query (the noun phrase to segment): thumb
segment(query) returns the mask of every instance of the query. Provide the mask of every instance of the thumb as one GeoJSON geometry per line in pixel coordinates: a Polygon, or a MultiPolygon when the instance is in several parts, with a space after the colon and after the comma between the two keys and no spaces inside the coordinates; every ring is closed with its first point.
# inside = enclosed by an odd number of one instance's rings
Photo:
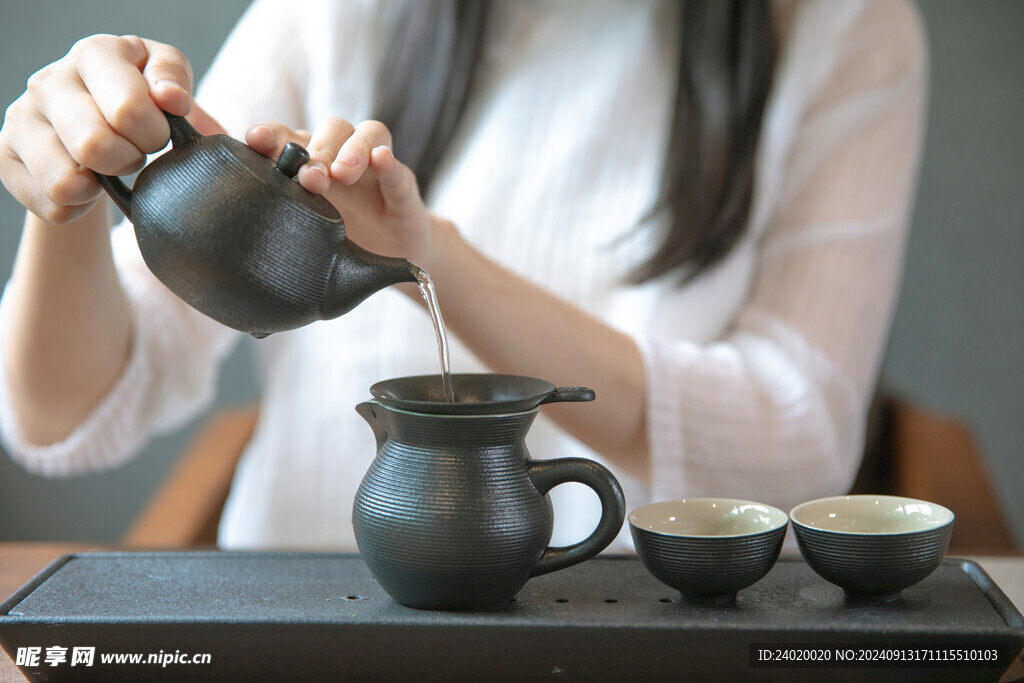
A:
{"type": "Polygon", "coordinates": [[[192,106],[193,74],[191,65],[187,58],[175,47],[148,39],[141,39],[146,54],[142,69],[142,73],[148,84],[152,99],[159,108],[169,113],[180,116],[187,115],[192,106]]]}

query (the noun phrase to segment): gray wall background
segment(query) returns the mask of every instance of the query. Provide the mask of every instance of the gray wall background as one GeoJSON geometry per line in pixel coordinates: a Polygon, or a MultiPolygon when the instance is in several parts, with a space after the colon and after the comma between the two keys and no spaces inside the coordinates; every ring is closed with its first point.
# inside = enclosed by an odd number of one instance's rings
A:
{"type": "MultiPolygon", "coordinates": [[[[1024,22],[1024,3],[1007,0],[922,0],[921,9],[929,32],[932,56],[932,88],[927,143],[904,284],[884,374],[886,384],[913,400],[963,419],[975,429],[1003,504],[1010,514],[1020,546],[1024,546],[1024,460],[1021,456],[1024,352],[1024,268],[1020,267],[1024,246],[1024,133],[1020,129],[1024,95],[1018,69],[1024,62],[1024,44],[1018,37],[1024,22]]],[[[207,68],[220,43],[245,8],[247,0],[153,2],[149,0],[20,1],[0,0],[0,103],[8,104],[22,93],[27,76],[62,55],[77,38],[93,33],[135,33],[177,46],[189,56],[198,76],[207,68]]],[[[142,456],[117,471],[66,480],[46,480],[28,474],[5,457],[0,457],[0,541],[49,540],[115,541],[172,466],[195,428],[192,424],[179,433],[156,439],[142,456]]],[[[255,397],[250,345],[244,344],[224,368],[217,401],[224,405],[255,397]]],[[[0,192],[0,282],[8,279],[23,220],[23,209],[5,192],[0,192]]]]}

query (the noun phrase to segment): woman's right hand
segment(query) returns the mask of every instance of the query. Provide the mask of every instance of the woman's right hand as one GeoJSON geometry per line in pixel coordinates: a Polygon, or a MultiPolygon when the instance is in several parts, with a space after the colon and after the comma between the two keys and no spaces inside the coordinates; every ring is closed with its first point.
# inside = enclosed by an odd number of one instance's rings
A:
{"type": "Polygon", "coordinates": [[[93,35],[77,42],[64,57],[30,76],[25,92],[8,107],[0,133],[0,182],[29,211],[50,224],[65,224],[85,214],[95,203],[102,190],[92,171],[107,175],[127,175],[142,168],[147,154],[161,150],[169,140],[170,132],[163,111],[184,117],[192,109],[192,68],[183,54],[174,47],[134,36],[93,35]]]}

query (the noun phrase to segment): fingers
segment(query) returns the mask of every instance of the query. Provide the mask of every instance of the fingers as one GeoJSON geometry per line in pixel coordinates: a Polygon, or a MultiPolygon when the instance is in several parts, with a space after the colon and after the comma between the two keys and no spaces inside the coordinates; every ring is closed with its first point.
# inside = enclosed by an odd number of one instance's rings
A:
{"type": "Polygon", "coordinates": [[[100,193],[100,187],[92,172],[83,167],[71,157],[51,125],[34,110],[26,105],[24,96],[10,106],[6,112],[4,126],[0,133],[0,179],[15,198],[30,211],[51,223],[63,223],[86,211],[100,193]]]}
{"type": "Polygon", "coordinates": [[[390,149],[392,141],[390,131],[379,121],[367,121],[355,126],[341,118],[329,117],[319,124],[313,132],[296,131],[276,122],[262,122],[249,129],[246,134],[246,143],[269,158],[277,158],[287,142],[295,142],[306,147],[311,159],[299,171],[298,180],[308,191],[321,194],[327,191],[332,182],[353,185],[369,174],[378,177],[385,197],[397,206],[408,201],[420,201],[414,174],[394,157],[390,149]]]}
{"type": "Polygon", "coordinates": [[[319,124],[314,130],[307,146],[311,159],[299,172],[299,181],[309,192],[320,193],[326,192],[332,181],[329,168],[336,158],[341,148],[356,130],[351,123],[336,117],[329,117],[319,124]]]}
{"type": "Polygon", "coordinates": [[[377,177],[382,195],[389,210],[396,213],[403,213],[417,211],[421,211],[423,207],[415,175],[409,167],[397,160],[390,147],[379,146],[371,150],[369,168],[377,177]]]}
{"type": "MultiPolygon", "coordinates": [[[[285,145],[291,141],[305,147],[309,147],[311,138],[309,132],[304,130],[293,130],[282,124],[274,122],[262,122],[252,127],[246,132],[245,141],[248,145],[264,156],[276,160],[280,155],[285,145]]],[[[307,163],[299,171],[299,180],[307,190],[318,194],[326,191],[330,183],[322,173],[311,175],[307,163]]]]}
{"type": "Polygon", "coordinates": [[[62,147],[53,130],[48,128],[43,121],[26,124],[28,131],[38,127],[32,138],[47,140],[55,152],[47,156],[31,155],[21,152],[20,145],[14,144],[14,150],[23,160],[26,170],[38,183],[43,194],[53,203],[61,205],[74,205],[87,203],[99,196],[100,188],[93,173],[78,163],[62,147]]]}
{"type": "Polygon", "coordinates": [[[142,74],[149,86],[149,95],[161,110],[180,116],[186,116],[192,107],[193,73],[190,62],[179,50],[169,45],[145,39],[139,39],[143,45],[147,56],[145,64],[142,68],[142,74]]]}
{"type": "MultiPolygon", "coordinates": [[[[48,123],[60,145],[39,147],[39,153],[33,153],[29,150],[19,151],[23,158],[39,156],[58,156],[66,152],[79,164],[89,169],[108,175],[118,175],[135,170],[145,161],[145,154],[136,143],[120,134],[109,124],[97,104],[84,88],[65,87],[41,90],[36,98],[38,116],[29,115],[28,121],[41,120],[48,123]]],[[[27,134],[46,132],[27,124],[27,134]]],[[[29,140],[25,134],[18,134],[18,139],[29,140]]],[[[159,122],[166,128],[166,119],[159,122]]],[[[50,135],[44,135],[50,143],[50,135]]]]}
{"type": "Polygon", "coordinates": [[[340,148],[334,161],[330,165],[330,174],[332,179],[346,185],[352,185],[360,179],[369,167],[371,151],[378,146],[390,147],[392,143],[392,137],[388,128],[378,121],[369,120],[359,124],[340,148]]]}
{"type": "Polygon", "coordinates": [[[329,117],[319,124],[311,135],[303,131],[293,131],[280,123],[264,122],[250,128],[246,135],[246,143],[266,156],[276,158],[287,142],[296,142],[306,147],[310,154],[310,162],[300,171],[299,180],[311,191],[325,191],[331,180],[347,185],[352,185],[360,179],[369,167],[371,150],[379,146],[390,146],[392,142],[391,133],[385,125],[377,121],[366,121],[356,126],[338,117],[329,117]]]}
{"type": "Polygon", "coordinates": [[[63,224],[85,213],[91,206],[101,191],[93,173],[81,168],[67,155],[45,166],[36,163],[37,157],[28,157],[31,169],[10,145],[2,144],[0,148],[0,178],[8,191],[28,210],[51,224],[63,224]]]}
{"type": "Polygon", "coordinates": [[[189,63],[180,52],[169,46],[132,36],[95,35],[78,41],[64,57],[30,76],[26,90],[8,109],[0,135],[0,178],[29,210],[54,222],[66,222],[72,214],[84,212],[99,193],[98,186],[89,169],[108,175],[122,175],[140,169],[147,153],[159,151],[169,139],[169,128],[162,110],[183,116],[191,109],[192,73],[189,63]]]}
{"type": "Polygon", "coordinates": [[[301,130],[293,130],[282,124],[274,122],[262,122],[253,126],[246,132],[245,141],[249,146],[265,156],[276,159],[287,142],[294,142],[305,146],[309,143],[310,137],[308,132],[301,130]]]}
{"type": "MultiPolygon", "coordinates": [[[[155,74],[172,67],[166,66],[170,60],[159,55],[176,52],[172,48],[133,37],[92,36],[77,42],[65,58],[37,72],[29,80],[24,103],[27,119],[41,119],[52,127],[60,146],[37,145],[19,155],[26,160],[35,156],[58,156],[65,150],[77,164],[101,173],[111,175],[124,174],[139,169],[147,153],[157,152],[169,139],[169,128],[165,117],[150,95],[149,85],[142,72],[150,63],[149,45],[156,54],[155,74]]],[[[174,68],[185,75],[176,78],[187,79],[186,84],[175,83],[190,108],[190,68],[182,56],[174,68]]],[[[27,140],[25,132],[19,131],[15,138],[27,140]]],[[[168,100],[181,99],[181,95],[172,95],[168,100]]]]}
{"type": "MultiPolygon", "coordinates": [[[[164,116],[150,96],[148,83],[140,70],[146,64],[146,52],[141,40],[117,39],[98,43],[95,50],[84,54],[79,63],[78,75],[102,120],[110,131],[141,152],[154,153],[165,145],[169,136],[169,128],[164,116]]],[[[52,119],[50,112],[56,109],[67,109],[60,104],[65,100],[63,93],[49,90],[46,106],[47,117],[52,119]]],[[[100,127],[96,121],[88,120],[86,124],[91,130],[100,127]]]]}
{"type": "Polygon", "coordinates": [[[169,137],[169,128],[162,111],[184,116],[191,109],[192,71],[189,62],[176,48],[134,36],[115,36],[99,35],[80,40],[68,55],[75,76],[92,99],[111,130],[145,153],[154,153],[165,145],[169,137]]]}

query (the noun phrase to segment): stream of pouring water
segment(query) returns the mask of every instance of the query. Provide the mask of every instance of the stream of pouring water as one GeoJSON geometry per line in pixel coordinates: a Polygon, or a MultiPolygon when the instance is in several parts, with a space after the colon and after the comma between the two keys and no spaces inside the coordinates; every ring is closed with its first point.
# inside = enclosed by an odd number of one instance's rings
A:
{"type": "Polygon", "coordinates": [[[455,402],[450,366],[449,348],[446,334],[446,330],[437,298],[434,284],[429,274],[424,270],[417,267],[417,281],[420,292],[424,299],[433,324],[436,336],[441,365],[442,384],[448,402],[455,402]]]}

